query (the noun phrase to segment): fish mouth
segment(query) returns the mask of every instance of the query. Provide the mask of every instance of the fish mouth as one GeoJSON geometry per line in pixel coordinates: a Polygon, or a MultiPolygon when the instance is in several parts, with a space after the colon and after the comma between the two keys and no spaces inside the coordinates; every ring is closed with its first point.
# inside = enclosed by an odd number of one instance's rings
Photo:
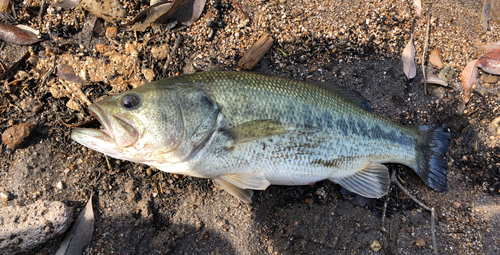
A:
{"type": "Polygon", "coordinates": [[[104,129],[97,129],[81,128],[73,130],[71,135],[72,139],[86,146],[99,151],[108,149],[105,148],[121,148],[133,146],[137,141],[139,136],[136,128],[124,118],[117,117],[108,113],[97,104],[92,104],[89,108],[90,113],[100,122],[104,129]]]}

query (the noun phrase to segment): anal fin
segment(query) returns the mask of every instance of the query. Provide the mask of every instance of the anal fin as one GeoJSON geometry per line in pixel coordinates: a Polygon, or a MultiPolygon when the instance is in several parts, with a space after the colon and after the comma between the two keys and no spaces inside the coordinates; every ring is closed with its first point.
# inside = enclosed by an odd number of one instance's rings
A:
{"type": "Polygon", "coordinates": [[[232,195],[246,203],[251,203],[251,198],[253,194],[253,190],[265,190],[270,184],[263,173],[241,173],[239,174],[228,174],[217,176],[214,180],[220,185],[228,192],[232,195]]]}
{"type": "Polygon", "coordinates": [[[379,163],[370,162],[366,165],[359,171],[355,174],[351,176],[339,179],[330,179],[330,180],[339,184],[346,189],[361,196],[369,198],[378,198],[384,196],[388,192],[390,183],[390,178],[389,173],[387,167],[379,163]]]}

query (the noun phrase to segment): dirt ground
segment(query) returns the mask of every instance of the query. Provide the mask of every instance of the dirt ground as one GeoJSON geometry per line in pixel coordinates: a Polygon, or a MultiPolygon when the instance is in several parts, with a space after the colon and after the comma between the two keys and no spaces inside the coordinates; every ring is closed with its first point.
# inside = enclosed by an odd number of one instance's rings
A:
{"type": "MultiPolygon", "coordinates": [[[[445,68],[449,67],[448,87],[430,86],[430,95],[424,95],[421,64],[429,4],[424,0],[422,18],[415,22],[415,42],[418,69],[416,77],[408,81],[403,72],[401,54],[410,37],[413,17],[406,1],[346,0],[341,1],[299,0],[236,0],[252,18],[250,22],[235,4],[222,15],[226,27],[217,29],[213,41],[207,41],[206,20],[216,13],[211,1],[207,3],[200,19],[190,26],[169,30],[161,27],[135,33],[120,30],[116,36],[105,36],[94,28],[95,16],[81,10],[59,10],[50,0],[42,6],[41,1],[14,1],[20,23],[38,29],[47,40],[30,46],[0,42],[0,60],[4,66],[11,66],[29,51],[32,55],[9,77],[5,78],[0,86],[0,133],[19,123],[36,124],[35,132],[23,147],[15,150],[0,145],[0,191],[9,196],[0,206],[28,205],[41,200],[60,201],[74,208],[74,218],[81,211],[92,192],[96,222],[93,237],[83,254],[433,254],[430,215],[393,185],[388,200],[388,217],[385,224],[386,231],[381,230],[382,207],[386,198],[366,200],[342,194],[339,186],[327,181],[311,186],[274,186],[254,193],[252,205],[242,203],[209,180],[168,174],[146,166],[109,158],[109,166],[104,155],[85,148],[70,139],[71,126],[94,119],[86,109],[89,103],[147,82],[194,71],[238,70],[238,61],[263,32],[269,32],[276,42],[253,71],[309,81],[323,81],[342,85],[360,93],[370,101],[376,114],[405,125],[446,123],[452,128],[452,140],[447,161],[449,190],[440,193],[427,188],[410,169],[396,165],[389,165],[410,192],[437,211],[436,235],[439,254],[500,254],[500,86],[496,76],[481,73],[469,103],[464,107],[460,73],[469,61],[481,56],[482,52],[473,47],[473,41],[499,42],[499,24],[491,23],[488,32],[481,25],[482,0],[443,0],[432,3],[428,49],[439,49],[445,68]],[[76,74],[91,82],[76,84],[57,78],[55,65],[71,64],[76,74]],[[376,240],[382,245],[377,253],[369,247],[376,240]],[[168,53],[165,58],[155,55],[159,51],[168,53]]],[[[54,254],[62,240],[62,235],[25,254],[54,254]]],[[[129,20],[145,7],[146,1],[130,1],[126,5],[129,20]]],[[[85,126],[100,127],[96,121],[85,126]]],[[[115,24],[104,23],[104,29],[115,24]]]]}

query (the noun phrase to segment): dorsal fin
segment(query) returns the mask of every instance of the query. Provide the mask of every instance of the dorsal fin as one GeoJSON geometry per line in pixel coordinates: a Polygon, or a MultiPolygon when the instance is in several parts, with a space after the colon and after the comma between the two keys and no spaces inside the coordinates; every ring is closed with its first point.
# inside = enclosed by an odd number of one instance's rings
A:
{"type": "Polygon", "coordinates": [[[372,112],[371,105],[372,104],[359,93],[355,91],[342,87],[336,85],[331,83],[327,83],[315,82],[314,84],[319,87],[326,90],[330,91],[336,94],[341,96],[353,104],[369,112],[372,112]]]}

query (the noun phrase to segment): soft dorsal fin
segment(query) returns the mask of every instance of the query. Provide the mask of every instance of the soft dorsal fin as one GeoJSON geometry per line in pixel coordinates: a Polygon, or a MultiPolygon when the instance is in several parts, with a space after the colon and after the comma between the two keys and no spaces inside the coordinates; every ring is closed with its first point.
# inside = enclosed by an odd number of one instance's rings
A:
{"type": "Polygon", "coordinates": [[[246,122],[224,131],[224,134],[229,136],[233,141],[233,145],[252,141],[268,137],[285,133],[285,132],[293,130],[293,128],[287,126],[280,122],[275,120],[268,119],[266,120],[257,120],[246,122]]]}
{"type": "Polygon", "coordinates": [[[263,173],[241,173],[239,174],[227,174],[218,176],[213,180],[218,183],[228,192],[239,199],[247,203],[251,203],[252,190],[265,190],[270,184],[263,173]]]}
{"type": "Polygon", "coordinates": [[[369,198],[378,198],[384,196],[388,192],[390,183],[390,178],[389,173],[387,167],[379,163],[370,162],[361,169],[355,174],[351,176],[345,178],[339,179],[330,179],[330,180],[339,184],[346,189],[361,196],[369,198]]]}
{"type": "Polygon", "coordinates": [[[331,83],[324,83],[316,82],[315,85],[319,87],[332,92],[341,96],[353,104],[369,112],[372,112],[371,105],[372,104],[359,93],[355,91],[342,87],[336,85],[331,83]]]}

